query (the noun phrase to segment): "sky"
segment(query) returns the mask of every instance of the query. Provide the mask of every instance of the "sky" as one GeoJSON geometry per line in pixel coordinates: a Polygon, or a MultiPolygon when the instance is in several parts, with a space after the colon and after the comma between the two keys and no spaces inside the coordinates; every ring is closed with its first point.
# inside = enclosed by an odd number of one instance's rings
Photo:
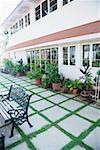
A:
{"type": "Polygon", "coordinates": [[[3,22],[10,14],[16,7],[21,1],[22,0],[0,0],[0,26],[3,22]]]}

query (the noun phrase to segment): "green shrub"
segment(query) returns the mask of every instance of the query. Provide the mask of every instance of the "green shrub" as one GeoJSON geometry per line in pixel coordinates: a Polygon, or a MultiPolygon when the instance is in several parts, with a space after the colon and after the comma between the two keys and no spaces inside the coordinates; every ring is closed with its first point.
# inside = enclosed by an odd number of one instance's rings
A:
{"type": "Polygon", "coordinates": [[[3,64],[4,64],[4,68],[9,72],[11,72],[12,69],[14,65],[12,61],[8,59],[4,59],[3,64]]]}

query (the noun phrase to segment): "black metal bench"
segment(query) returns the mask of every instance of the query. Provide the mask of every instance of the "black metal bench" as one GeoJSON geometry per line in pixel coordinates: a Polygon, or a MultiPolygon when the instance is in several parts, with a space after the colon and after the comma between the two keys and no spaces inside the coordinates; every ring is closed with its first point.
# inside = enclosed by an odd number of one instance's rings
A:
{"type": "Polygon", "coordinates": [[[10,120],[12,124],[11,134],[10,137],[14,136],[13,135],[14,128],[16,125],[20,125],[24,123],[26,120],[31,128],[32,126],[29,121],[28,118],[28,109],[30,97],[33,95],[30,95],[26,94],[26,93],[22,88],[18,87],[14,87],[11,85],[10,89],[7,95],[0,95],[0,112],[4,119],[5,119],[5,123],[6,122],[10,120]]]}

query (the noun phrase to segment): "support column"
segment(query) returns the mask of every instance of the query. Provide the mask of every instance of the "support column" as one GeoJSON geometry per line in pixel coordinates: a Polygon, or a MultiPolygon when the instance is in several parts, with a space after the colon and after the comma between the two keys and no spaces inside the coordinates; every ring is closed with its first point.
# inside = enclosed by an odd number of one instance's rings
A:
{"type": "Polygon", "coordinates": [[[76,66],[77,68],[81,68],[82,66],[82,56],[83,58],[82,51],[82,45],[80,43],[76,45],[76,54],[75,58],[76,62],[76,66]]]}
{"type": "Polygon", "coordinates": [[[63,64],[63,50],[62,46],[58,46],[58,68],[59,72],[61,72],[61,68],[63,64]]]}
{"type": "Polygon", "coordinates": [[[90,67],[92,67],[92,44],[90,44],[90,54],[89,55],[90,67]]]}
{"type": "Polygon", "coordinates": [[[61,0],[57,0],[57,9],[61,9],[63,4],[63,1],[61,0]]]}

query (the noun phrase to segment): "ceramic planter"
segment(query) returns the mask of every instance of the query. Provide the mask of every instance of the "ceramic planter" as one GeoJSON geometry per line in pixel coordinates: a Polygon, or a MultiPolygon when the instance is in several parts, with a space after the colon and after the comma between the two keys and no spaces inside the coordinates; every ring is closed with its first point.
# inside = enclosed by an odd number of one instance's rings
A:
{"type": "Polygon", "coordinates": [[[41,83],[41,79],[35,79],[35,83],[36,85],[40,85],[41,83]]]}
{"type": "Polygon", "coordinates": [[[77,95],[78,91],[78,89],[73,89],[72,91],[73,95],[77,95]]]}
{"type": "Polygon", "coordinates": [[[54,91],[60,91],[61,89],[60,83],[52,83],[52,87],[54,91]]]}

